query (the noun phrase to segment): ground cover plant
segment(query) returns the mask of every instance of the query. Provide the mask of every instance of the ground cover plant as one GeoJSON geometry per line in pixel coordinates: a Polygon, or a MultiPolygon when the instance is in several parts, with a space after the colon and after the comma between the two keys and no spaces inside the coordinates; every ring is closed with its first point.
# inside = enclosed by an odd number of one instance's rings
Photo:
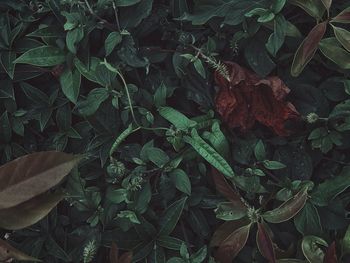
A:
{"type": "Polygon", "coordinates": [[[287,262],[350,262],[350,241],[349,214],[350,193],[347,189],[350,185],[350,3],[339,0],[98,0],[0,0],[0,243],[0,262],[23,261],[62,262],[160,262],[176,263],[287,262]]]}

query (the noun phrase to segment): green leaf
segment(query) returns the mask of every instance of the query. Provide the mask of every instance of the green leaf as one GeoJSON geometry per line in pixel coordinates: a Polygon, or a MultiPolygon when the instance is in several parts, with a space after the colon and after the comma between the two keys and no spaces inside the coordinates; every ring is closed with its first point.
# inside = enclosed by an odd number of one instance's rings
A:
{"type": "Polygon", "coordinates": [[[208,247],[204,246],[202,247],[196,252],[191,256],[190,255],[190,259],[191,263],[202,263],[205,259],[207,256],[208,250],[207,252],[207,248],[208,247]]]}
{"type": "Polygon", "coordinates": [[[267,160],[263,161],[263,164],[266,169],[272,170],[276,170],[286,168],[286,164],[285,166],[284,164],[277,161],[272,161],[267,160]]]}
{"type": "Polygon", "coordinates": [[[301,8],[314,18],[321,19],[325,11],[325,8],[321,1],[317,0],[289,0],[288,2],[291,4],[298,6],[301,8]]]}
{"type": "Polygon", "coordinates": [[[189,195],[191,195],[191,183],[187,174],[181,169],[176,169],[172,171],[171,171],[169,175],[175,186],[178,190],[183,192],[189,195]]]}
{"type": "Polygon", "coordinates": [[[122,40],[122,35],[118,32],[111,32],[108,36],[105,41],[105,46],[106,56],[110,55],[114,49],[122,40]]]}
{"type": "Polygon", "coordinates": [[[344,252],[348,254],[350,253],[350,224],[347,228],[346,232],[343,238],[342,243],[344,252]]]}
{"type": "Polygon", "coordinates": [[[334,33],[337,39],[342,45],[346,50],[350,52],[350,32],[342,28],[338,27],[332,25],[334,33]]]}
{"type": "Polygon", "coordinates": [[[177,201],[176,201],[167,208],[160,219],[160,228],[158,234],[160,236],[166,236],[170,234],[172,232],[176,225],[182,213],[187,197],[185,197],[181,199],[177,201]]]}
{"type": "Polygon", "coordinates": [[[117,215],[118,218],[124,218],[128,220],[132,223],[137,224],[141,224],[141,223],[137,217],[137,214],[136,216],[135,212],[128,210],[123,210],[125,211],[120,211],[117,215]]]}
{"type": "Polygon", "coordinates": [[[66,41],[67,49],[74,54],[76,54],[77,50],[77,44],[83,39],[84,35],[84,31],[82,26],[78,26],[78,27],[73,29],[73,30],[68,31],[66,37],[66,41]]]}
{"type": "Polygon", "coordinates": [[[294,196],[280,205],[279,207],[274,209],[270,211],[265,212],[262,216],[267,222],[274,223],[279,223],[287,221],[295,216],[304,206],[308,197],[307,190],[309,189],[306,187],[300,191],[294,196]]]}
{"type": "Polygon", "coordinates": [[[121,7],[130,6],[140,2],[142,0],[116,0],[114,1],[116,6],[119,7],[121,7]]]}
{"type": "Polygon", "coordinates": [[[277,53],[282,46],[284,42],[285,38],[285,34],[284,30],[285,26],[285,20],[283,16],[279,15],[274,19],[274,31],[270,36],[265,46],[269,52],[269,53],[275,57],[277,53]]]}
{"type": "Polygon", "coordinates": [[[211,132],[204,132],[203,134],[203,138],[207,139],[215,149],[218,153],[222,154],[225,158],[229,158],[230,154],[229,142],[228,141],[222,131],[221,131],[219,122],[215,121],[217,122],[214,122],[211,128],[211,132]]]}
{"type": "Polygon", "coordinates": [[[38,66],[53,66],[61,64],[65,62],[66,57],[64,52],[60,49],[56,47],[48,46],[41,46],[43,47],[39,47],[29,50],[16,59],[13,63],[20,63],[33,65],[38,66]]]}
{"type": "Polygon", "coordinates": [[[118,204],[125,201],[127,197],[127,190],[122,188],[120,189],[115,189],[109,188],[107,189],[106,198],[113,203],[118,204]]]}
{"type": "Polygon", "coordinates": [[[103,102],[109,97],[108,90],[104,88],[96,88],[89,92],[87,99],[83,101],[79,101],[77,105],[80,114],[84,116],[90,116],[95,113],[103,102]]]}
{"type": "Polygon", "coordinates": [[[308,261],[308,262],[312,263],[316,263],[323,262],[324,254],[324,253],[320,247],[320,246],[327,247],[329,247],[328,246],[327,242],[320,238],[316,236],[305,236],[302,241],[302,250],[304,255],[308,261]]]}
{"type": "Polygon", "coordinates": [[[237,220],[242,218],[247,215],[247,211],[246,207],[243,207],[232,202],[225,202],[223,203],[219,203],[218,206],[215,211],[216,215],[216,217],[222,220],[226,221],[237,220]]]}
{"type": "Polygon", "coordinates": [[[350,7],[347,7],[336,16],[332,18],[331,22],[344,23],[350,23],[350,7]]]}
{"type": "Polygon", "coordinates": [[[263,140],[258,140],[258,141],[255,146],[254,149],[254,154],[256,158],[258,161],[262,161],[266,159],[266,152],[264,144],[262,141],[263,140]]]}
{"type": "Polygon", "coordinates": [[[78,70],[84,77],[93,82],[98,83],[100,83],[99,82],[96,77],[96,67],[100,64],[100,60],[94,57],[91,58],[90,66],[88,67],[81,62],[78,58],[74,58],[73,63],[74,61],[74,64],[78,70]]]}
{"type": "Polygon", "coordinates": [[[81,159],[83,157],[54,151],[44,151],[23,156],[12,161],[0,167],[0,209],[4,209],[12,207],[29,200],[34,197],[45,192],[62,181],[62,180],[81,159]],[[8,176],[10,173],[11,177],[8,176]]]}
{"type": "Polygon", "coordinates": [[[186,136],[184,136],[184,141],[192,146],[197,152],[200,155],[213,166],[225,175],[225,176],[229,177],[233,177],[234,173],[231,167],[230,166],[223,157],[220,156],[217,152],[200,137],[195,129],[192,129],[191,134],[192,137],[186,136]]]}
{"type": "Polygon", "coordinates": [[[130,29],[128,28],[133,28],[139,25],[143,19],[145,19],[150,13],[152,9],[153,1],[154,0],[143,0],[136,4],[136,5],[125,7],[123,8],[119,18],[120,22],[120,27],[130,29]]]}
{"type": "Polygon", "coordinates": [[[62,90],[64,94],[69,100],[75,104],[77,103],[77,100],[79,95],[81,80],[81,75],[79,71],[77,70],[71,71],[73,70],[66,69],[62,74],[60,77],[60,82],[62,90]]]}
{"type": "Polygon", "coordinates": [[[327,25],[327,21],[318,24],[311,30],[307,36],[303,41],[297,50],[294,57],[293,62],[291,69],[291,75],[295,77],[297,77],[303,70],[313,57],[318,47],[318,46],[326,31],[327,25]]]}
{"type": "Polygon", "coordinates": [[[109,155],[112,156],[115,151],[116,151],[119,146],[130,134],[134,132],[133,127],[132,129],[132,124],[129,124],[127,128],[119,135],[118,136],[115,140],[110,150],[109,155]]]}
{"type": "Polygon", "coordinates": [[[4,209],[0,209],[0,227],[4,229],[11,230],[18,230],[29,226],[34,224],[40,220],[44,217],[63,199],[64,195],[61,193],[51,193],[49,194],[43,194],[18,205],[10,208],[4,209]]]}
{"type": "Polygon", "coordinates": [[[13,62],[16,60],[16,52],[12,51],[2,51],[1,54],[0,60],[3,67],[11,79],[13,79],[14,75],[15,65],[13,62]]]}
{"type": "Polygon", "coordinates": [[[10,121],[8,116],[8,112],[6,110],[0,117],[0,133],[1,139],[0,137],[0,142],[8,143],[11,141],[12,135],[12,130],[10,121]]]}
{"type": "Polygon", "coordinates": [[[350,170],[349,166],[347,166],[343,168],[342,172],[338,175],[330,179],[325,180],[324,182],[315,187],[311,194],[311,202],[316,205],[321,206],[325,206],[332,200],[337,196],[346,190],[350,185],[350,170]]]}
{"type": "Polygon", "coordinates": [[[145,149],[144,153],[146,158],[160,168],[162,167],[169,162],[170,158],[168,156],[164,151],[159,148],[153,147],[149,147],[145,149]]]}
{"type": "Polygon", "coordinates": [[[206,72],[202,62],[200,59],[196,59],[193,63],[196,70],[205,80],[206,77],[206,72]]]}
{"type": "Polygon", "coordinates": [[[276,14],[280,12],[281,12],[287,1],[288,0],[274,0],[274,3],[273,3],[271,8],[275,14],[276,14]]]}
{"type": "Polygon", "coordinates": [[[168,236],[161,236],[157,238],[157,243],[158,245],[168,249],[179,251],[182,243],[183,243],[183,241],[177,238],[172,237],[168,236]]]}
{"type": "Polygon", "coordinates": [[[303,235],[317,235],[322,233],[322,229],[320,217],[317,209],[314,205],[309,202],[306,202],[305,206],[303,208],[294,218],[294,223],[297,230],[303,235]]]}
{"type": "Polygon", "coordinates": [[[332,4],[332,0],[321,0],[326,9],[329,10],[332,4]]]}
{"type": "Polygon", "coordinates": [[[177,129],[185,131],[192,127],[196,126],[197,122],[191,120],[185,116],[185,115],[178,111],[170,107],[161,107],[159,110],[159,114],[164,118],[174,125],[177,129]]]}
{"type": "Polygon", "coordinates": [[[350,69],[350,53],[348,52],[339,45],[339,43],[336,38],[325,38],[319,43],[319,47],[324,56],[331,60],[335,63],[340,67],[344,69],[350,69]]]}

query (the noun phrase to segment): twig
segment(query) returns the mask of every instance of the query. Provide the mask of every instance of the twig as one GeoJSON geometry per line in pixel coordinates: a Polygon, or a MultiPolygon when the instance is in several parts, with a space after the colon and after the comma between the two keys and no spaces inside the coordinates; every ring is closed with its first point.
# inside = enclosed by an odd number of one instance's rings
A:
{"type": "Polygon", "coordinates": [[[112,3],[113,7],[116,20],[116,24],[117,24],[118,31],[121,31],[119,20],[118,15],[118,11],[114,1],[112,3]]]}

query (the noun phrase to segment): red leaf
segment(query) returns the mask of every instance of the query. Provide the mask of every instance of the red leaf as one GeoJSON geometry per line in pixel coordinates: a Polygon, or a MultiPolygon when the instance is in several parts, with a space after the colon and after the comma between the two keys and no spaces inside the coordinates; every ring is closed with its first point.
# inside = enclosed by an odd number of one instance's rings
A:
{"type": "Polygon", "coordinates": [[[336,252],[336,245],[335,241],[327,248],[326,252],[323,262],[326,263],[336,263],[338,262],[336,252]]]}
{"type": "Polygon", "coordinates": [[[237,255],[244,246],[246,244],[249,234],[251,224],[249,224],[239,228],[230,234],[220,245],[216,253],[215,258],[221,263],[232,263],[232,261],[237,255]]]}
{"type": "Polygon", "coordinates": [[[212,167],[212,173],[215,185],[217,190],[230,201],[236,205],[241,207],[246,208],[246,205],[243,203],[242,198],[238,192],[239,191],[234,191],[232,187],[230,186],[225,178],[216,168],[212,167]]]}
{"type": "Polygon", "coordinates": [[[345,9],[336,16],[337,17],[332,18],[331,22],[346,23],[350,23],[350,7],[349,7],[345,9]]]}
{"type": "Polygon", "coordinates": [[[117,245],[113,242],[111,247],[109,255],[110,261],[110,263],[118,263],[119,255],[119,250],[117,245]]]}
{"type": "Polygon", "coordinates": [[[270,263],[275,263],[276,261],[275,253],[272,241],[270,237],[263,224],[262,223],[258,223],[258,229],[257,233],[256,238],[257,245],[260,252],[270,263]]]}
{"type": "Polygon", "coordinates": [[[215,74],[215,80],[220,89],[216,96],[216,107],[218,112],[226,123],[232,128],[240,127],[242,131],[250,129],[254,124],[257,121],[273,129],[275,133],[281,136],[285,136],[291,134],[284,127],[286,121],[299,118],[299,114],[291,103],[283,101],[289,91],[288,87],[277,77],[270,77],[266,79],[259,78],[256,74],[249,71],[232,62],[225,62],[230,74],[230,81],[226,79],[217,72],[215,74]]]}
{"type": "Polygon", "coordinates": [[[127,252],[123,254],[119,259],[119,263],[130,263],[132,262],[132,258],[133,256],[132,252],[127,252]]]}
{"type": "Polygon", "coordinates": [[[308,35],[303,41],[296,52],[294,58],[291,70],[291,75],[293,76],[297,76],[301,73],[304,68],[313,57],[318,47],[318,45],[320,41],[323,37],[325,33],[327,26],[328,21],[326,21],[316,25],[309,33],[308,35]]]}

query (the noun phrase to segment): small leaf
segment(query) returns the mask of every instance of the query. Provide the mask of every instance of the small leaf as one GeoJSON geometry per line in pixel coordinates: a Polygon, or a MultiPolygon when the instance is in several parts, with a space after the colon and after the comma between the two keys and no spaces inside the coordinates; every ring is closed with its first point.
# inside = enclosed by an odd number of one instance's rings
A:
{"type": "Polygon", "coordinates": [[[191,133],[192,137],[186,136],[184,137],[184,141],[192,146],[197,152],[200,155],[213,166],[221,172],[226,176],[229,177],[233,177],[234,173],[232,169],[225,159],[221,156],[208,144],[200,137],[195,129],[192,129],[191,133]]]}
{"type": "Polygon", "coordinates": [[[172,237],[168,236],[161,236],[157,238],[157,241],[158,245],[163,246],[161,247],[167,248],[173,250],[179,251],[182,243],[183,243],[183,241],[177,238],[172,237]]]}
{"type": "Polygon", "coordinates": [[[342,45],[346,50],[350,52],[350,32],[344,29],[339,27],[333,26],[334,33],[337,39],[342,45]]]}
{"type": "Polygon", "coordinates": [[[340,12],[338,15],[333,18],[332,18],[331,22],[344,23],[350,23],[350,7],[347,7],[347,8],[340,12]]]}
{"type": "Polygon", "coordinates": [[[291,4],[298,6],[301,8],[314,18],[321,19],[324,13],[325,9],[325,8],[321,1],[319,0],[306,0],[308,1],[302,0],[289,0],[288,2],[291,4]]]}
{"type": "Polygon", "coordinates": [[[46,152],[40,152],[27,155],[18,158],[0,167],[0,209],[3,209],[13,207],[49,190],[52,187],[58,184],[83,157],[64,153],[62,152],[48,151],[46,152]]]}
{"type": "Polygon", "coordinates": [[[283,8],[285,5],[287,0],[275,0],[274,3],[273,3],[271,8],[275,14],[279,13],[283,8]]]}
{"type": "Polygon", "coordinates": [[[24,228],[34,224],[40,220],[44,217],[63,199],[64,195],[61,193],[56,193],[54,194],[43,194],[18,205],[14,207],[9,208],[0,210],[0,227],[4,229],[11,230],[16,230],[24,228]]]}
{"type": "Polygon", "coordinates": [[[219,262],[224,263],[232,263],[233,260],[245,245],[247,241],[249,235],[251,224],[249,224],[239,228],[229,235],[220,245],[216,253],[216,258],[219,262]]]}
{"type": "Polygon", "coordinates": [[[266,159],[266,152],[264,144],[262,141],[263,140],[258,140],[258,141],[254,148],[254,154],[256,158],[258,161],[262,161],[266,159]]]}
{"type": "Polygon", "coordinates": [[[111,149],[110,150],[109,155],[112,156],[115,151],[116,151],[119,146],[130,134],[134,132],[133,128],[132,127],[132,123],[117,137],[112,145],[111,149]]]}
{"type": "Polygon", "coordinates": [[[163,215],[160,220],[160,229],[158,233],[159,236],[164,236],[168,235],[172,232],[176,225],[182,213],[187,197],[185,197],[177,201],[172,204],[165,210],[163,215]]]}
{"type": "Polygon", "coordinates": [[[300,191],[293,197],[286,201],[276,209],[269,211],[266,212],[262,215],[265,220],[271,223],[279,223],[284,222],[294,217],[304,206],[308,197],[307,190],[309,189],[306,187],[300,191]]]}
{"type": "Polygon", "coordinates": [[[110,55],[114,49],[122,40],[122,35],[118,32],[111,32],[108,36],[105,41],[105,46],[106,56],[110,55]]]}
{"type": "Polygon", "coordinates": [[[196,70],[202,77],[203,78],[205,79],[206,77],[206,72],[202,62],[200,59],[196,59],[193,63],[196,70]]]}
{"type": "Polygon", "coordinates": [[[320,245],[325,247],[329,247],[328,246],[327,242],[320,238],[315,236],[305,236],[302,241],[302,249],[303,253],[307,260],[311,263],[318,263],[323,262],[324,257],[324,253],[320,247],[319,248],[320,245]]]}
{"type": "Polygon", "coordinates": [[[66,37],[66,45],[68,50],[74,54],[76,54],[77,50],[77,45],[84,37],[84,31],[82,26],[78,26],[72,30],[68,31],[66,37]]]}
{"type": "Polygon", "coordinates": [[[77,103],[77,100],[79,95],[81,80],[81,75],[79,71],[77,70],[72,71],[72,70],[67,69],[61,74],[60,78],[60,82],[62,90],[64,94],[69,100],[75,104],[77,103]]]}
{"type": "Polygon", "coordinates": [[[0,261],[3,262],[11,262],[13,258],[14,259],[20,261],[30,261],[39,262],[42,260],[37,259],[27,255],[13,247],[6,242],[4,240],[0,239],[0,261]]]}
{"type": "Polygon", "coordinates": [[[61,64],[65,62],[66,56],[65,58],[65,53],[60,49],[56,47],[48,46],[41,46],[43,47],[39,47],[29,50],[16,59],[13,63],[21,63],[33,65],[38,66],[53,66],[61,64]]]}
{"type": "Polygon", "coordinates": [[[84,116],[90,116],[94,114],[98,109],[100,106],[109,96],[108,90],[104,88],[97,88],[90,91],[86,100],[82,101],[79,101],[77,105],[80,114],[84,116]]]}
{"type": "Polygon", "coordinates": [[[344,69],[350,69],[350,53],[348,52],[339,45],[339,43],[336,38],[325,38],[319,43],[319,47],[323,55],[334,62],[335,63],[340,67],[344,69]]]}
{"type": "Polygon", "coordinates": [[[174,184],[177,189],[189,195],[191,195],[191,183],[187,174],[181,169],[176,169],[172,171],[171,171],[169,175],[174,184]]]}
{"type": "Polygon", "coordinates": [[[216,217],[222,220],[226,221],[237,220],[243,218],[247,213],[247,208],[245,207],[240,206],[239,203],[237,204],[230,202],[222,202],[224,203],[219,203],[217,208],[215,209],[216,217]]]}
{"type": "Polygon", "coordinates": [[[273,245],[271,238],[263,223],[258,223],[258,229],[256,237],[256,242],[259,250],[262,255],[267,259],[269,263],[275,263],[276,261],[275,251],[273,245]]]}
{"type": "Polygon", "coordinates": [[[262,162],[264,163],[263,164],[266,169],[273,170],[277,170],[281,169],[286,168],[286,164],[285,166],[284,164],[277,161],[272,161],[266,160],[262,162]]]}
{"type": "Polygon", "coordinates": [[[313,28],[308,35],[303,41],[296,52],[294,57],[293,62],[291,69],[291,75],[295,77],[298,76],[313,57],[317,49],[319,43],[325,33],[327,26],[327,21],[325,22],[320,23],[313,28]]]}
{"type": "Polygon", "coordinates": [[[159,114],[164,118],[174,125],[177,129],[185,131],[188,129],[193,127],[196,126],[197,122],[191,120],[185,116],[185,115],[178,111],[170,107],[161,107],[159,110],[159,114]]]}

